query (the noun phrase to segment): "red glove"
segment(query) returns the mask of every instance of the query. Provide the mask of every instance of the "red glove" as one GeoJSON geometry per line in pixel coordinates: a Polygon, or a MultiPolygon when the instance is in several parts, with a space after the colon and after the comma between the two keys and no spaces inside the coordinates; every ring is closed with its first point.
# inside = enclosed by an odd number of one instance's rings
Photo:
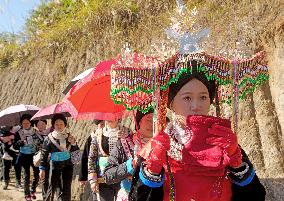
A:
{"type": "Polygon", "coordinates": [[[220,147],[224,150],[226,154],[229,158],[229,165],[233,167],[237,167],[241,165],[242,161],[242,157],[240,149],[238,145],[237,137],[236,135],[230,128],[214,124],[211,129],[210,127],[208,130],[208,134],[209,133],[216,136],[205,139],[208,144],[220,147]]]}
{"type": "Polygon", "coordinates": [[[163,166],[166,162],[166,156],[167,152],[170,148],[170,139],[168,135],[162,131],[156,136],[151,139],[142,149],[139,154],[142,158],[146,159],[146,162],[145,160],[147,170],[154,174],[160,174],[163,166]]]}

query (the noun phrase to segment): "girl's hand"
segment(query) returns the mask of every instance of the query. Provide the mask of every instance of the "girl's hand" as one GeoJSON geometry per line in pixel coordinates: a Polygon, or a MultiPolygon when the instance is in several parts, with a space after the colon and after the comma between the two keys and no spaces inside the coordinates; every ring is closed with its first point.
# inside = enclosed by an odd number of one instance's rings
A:
{"type": "Polygon", "coordinates": [[[218,146],[222,148],[227,152],[228,156],[231,156],[235,154],[237,150],[238,146],[237,135],[229,128],[214,124],[211,129],[210,127],[208,130],[208,133],[212,134],[212,137],[207,138],[207,142],[208,144],[218,146]]]}
{"type": "Polygon", "coordinates": [[[6,143],[10,141],[11,140],[9,136],[5,137],[1,137],[1,141],[4,143],[6,143]]]}
{"type": "Polygon", "coordinates": [[[208,132],[213,135],[213,137],[209,137],[206,141],[208,144],[220,147],[224,150],[228,157],[228,163],[231,167],[235,168],[239,167],[242,163],[242,156],[240,147],[238,145],[237,135],[229,128],[218,125],[213,125],[212,128],[208,128],[208,132]]]}
{"type": "Polygon", "coordinates": [[[170,150],[170,140],[169,135],[168,135],[162,131],[159,134],[154,137],[140,150],[139,155],[146,160],[145,163],[147,164],[147,168],[150,172],[151,173],[156,174],[160,174],[164,164],[165,164],[167,159],[166,158],[167,151],[170,150]]]}

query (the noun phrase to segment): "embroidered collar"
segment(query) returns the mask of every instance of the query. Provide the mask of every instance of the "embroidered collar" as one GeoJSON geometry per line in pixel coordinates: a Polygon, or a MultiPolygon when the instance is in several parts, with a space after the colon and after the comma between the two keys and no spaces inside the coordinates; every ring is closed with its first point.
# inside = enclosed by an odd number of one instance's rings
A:
{"type": "Polygon", "coordinates": [[[120,137],[118,136],[120,131],[119,128],[119,127],[114,128],[112,129],[113,128],[104,127],[103,130],[103,134],[104,136],[109,138],[114,137],[120,137]]]}
{"type": "Polygon", "coordinates": [[[165,133],[167,133],[172,137],[177,140],[178,143],[183,145],[187,144],[192,137],[192,132],[190,128],[190,127],[187,126],[186,129],[183,129],[178,123],[174,122],[173,123],[169,123],[165,130],[165,133]]]}

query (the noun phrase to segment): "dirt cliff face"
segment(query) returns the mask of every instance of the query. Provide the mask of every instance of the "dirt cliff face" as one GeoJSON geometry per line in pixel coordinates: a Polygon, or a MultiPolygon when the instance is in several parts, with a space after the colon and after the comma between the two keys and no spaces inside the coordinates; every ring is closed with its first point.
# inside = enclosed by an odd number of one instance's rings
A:
{"type": "MultiPolygon", "coordinates": [[[[267,57],[269,68],[270,80],[252,94],[248,96],[246,100],[240,103],[239,127],[238,131],[239,143],[247,153],[254,165],[258,174],[261,178],[267,189],[268,194],[267,200],[275,201],[283,199],[284,195],[284,86],[284,19],[278,16],[277,20],[260,38],[258,46],[267,52],[267,57]]],[[[21,103],[28,104],[34,104],[42,107],[60,101],[63,97],[62,92],[68,81],[85,69],[94,66],[99,60],[104,59],[117,54],[122,46],[122,42],[111,37],[107,39],[111,53],[107,54],[102,53],[108,48],[106,46],[99,50],[97,45],[86,45],[75,51],[67,49],[62,54],[51,54],[51,52],[44,49],[34,53],[34,56],[22,63],[20,68],[15,69],[11,68],[2,69],[0,72],[0,108],[3,109],[8,106],[21,103]]],[[[88,135],[94,128],[91,122],[83,121],[74,122],[70,120],[70,130],[76,135],[81,149],[88,135]]],[[[143,28],[138,26],[137,29],[140,34],[140,39],[147,38],[149,31],[147,27],[143,28]]],[[[78,188],[78,182],[74,180],[73,189],[73,195],[74,199],[78,200],[80,196],[78,188]]],[[[144,40],[143,45],[139,44],[139,40],[135,41],[136,47],[148,48],[151,40],[144,40]]],[[[76,179],[77,168],[74,177],[76,179]]],[[[87,200],[85,196],[83,200],[87,200]]]]}

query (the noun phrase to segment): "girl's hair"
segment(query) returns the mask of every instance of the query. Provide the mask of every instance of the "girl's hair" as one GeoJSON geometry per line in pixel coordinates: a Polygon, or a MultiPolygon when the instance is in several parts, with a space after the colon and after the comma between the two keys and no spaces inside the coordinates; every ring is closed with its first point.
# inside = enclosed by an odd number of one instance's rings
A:
{"type": "Polygon", "coordinates": [[[66,117],[62,114],[55,114],[52,118],[51,122],[53,129],[54,127],[55,121],[59,119],[63,121],[65,126],[67,126],[67,121],[66,117]]]}
{"type": "Polygon", "coordinates": [[[41,121],[45,123],[46,124],[47,124],[47,120],[35,120],[34,123],[37,127],[38,122],[41,121]]]}
{"type": "Polygon", "coordinates": [[[21,125],[23,121],[26,120],[30,121],[31,123],[31,118],[33,117],[29,114],[23,114],[20,119],[20,121],[21,125]]]}

